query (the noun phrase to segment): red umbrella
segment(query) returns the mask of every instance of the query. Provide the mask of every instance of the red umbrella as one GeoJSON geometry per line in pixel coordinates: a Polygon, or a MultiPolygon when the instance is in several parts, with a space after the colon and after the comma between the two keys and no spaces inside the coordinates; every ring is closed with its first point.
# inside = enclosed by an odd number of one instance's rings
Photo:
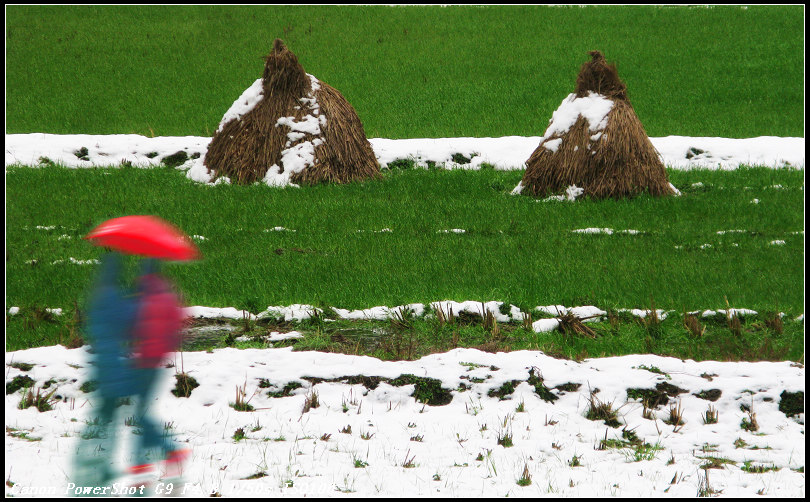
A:
{"type": "Polygon", "coordinates": [[[143,255],[148,257],[172,260],[194,260],[199,258],[199,251],[191,239],[180,230],[166,221],[154,216],[146,215],[133,215],[110,219],[102,223],[84,237],[94,245],[111,248],[127,254],[143,255]]]}

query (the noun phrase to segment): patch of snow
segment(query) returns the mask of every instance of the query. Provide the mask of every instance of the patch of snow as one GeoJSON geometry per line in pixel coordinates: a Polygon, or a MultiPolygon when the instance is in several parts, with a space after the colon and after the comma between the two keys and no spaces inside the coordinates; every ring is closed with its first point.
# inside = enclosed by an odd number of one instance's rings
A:
{"type": "MultiPolygon", "coordinates": [[[[743,317],[747,315],[757,315],[757,312],[753,310],[742,308],[740,309],[733,308],[726,310],[724,309],[720,309],[716,311],[712,310],[707,310],[703,312],[702,317],[712,317],[716,315],[732,316],[743,317]]],[[[696,314],[700,312],[700,311],[691,312],[689,313],[696,314]]]]}
{"type": "MultiPolygon", "coordinates": [[[[201,496],[217,492],[223,496],[325,496],[342,489],[360,497],[420,496],[473,497],[545,495],[550,486],[556,496],[645,497],[665,496],[693,498],[700,488],[705,457],[729,458],[739,464],[711,470],[711,485],[728,497],[754,497],[764,486],[769,497],[803,497],[805,448],[803,414],[790,418],[778,409],[781,391],[804,391],[805,369],[787,362],[700,362],[648,355],[585,359],[581,362],[552,358],[538,351],[488,353],[473,349],[457,349],[409,361],[389,361],[341,354],[285,349],[223,349],[205,352],[183,352],[184,370],[200,382],[187,399],[172,396],[176,368],[159,368],[157,400],[150,411],[159,423],[172,422],[171,441],[193,451],[181,482],[175,487],[178,495],[201,496]],[[628,387],[653,388],[664,376],[644,369],[654,367],[668,376],[667,383],[687,391],[679,396],[686,423],[675,432],[672,426],[643,418],[640,401],[627,398],[628,387]],[[411,396],[413,385],[397,387],[383,381],[374,390],[339,380],[344,376],[361,375],[392,379],[404,374],[434,377],[453,397],[448,405],[424,405],[411,396]],[[262,380],[278,390],[291,381],[305,384],[289,397],[273,398],[260,391],[250,400],[257,412],[238,412],[229,405],[235,387],[245,385],[252,393],[262,380]],[[663,447],[654,457],[637,463],[625,450],[597,448],[603,438],[620,440],[624,425],[645,442],[663,447]],[[600,401],[622,407],[618,429],[584,417],[589,390],[596,387],[600,401]],[[694,394],[716,388],[721,396],[711,404],[719,412],[720,422],[706,426],[699,416],[708,403],[694,394]],[[545,384],[558,399],[545,402],[526,381],[534,367],[541,370],[545,384]],[[760,430],[755,434],[740,429],[741,403],[755,406],[760,430]],[[780,469],[757,474],[742,473],[739,468],[744,461],[780,469]],[[519,381],[507,399],[487,395],[513,379],[519,381]],[[321,406],[301,414],[306,393],[317,392],[321,406]],[[504,448],[496,442],[506,431],[513,432],[513,448],[504,448]],[[535,480],[525,488],[516,484],[525,468],[535,480]],[[556,387],[569,383],[581,384],[579,390],[562,392],[556,387]],[[238,442],[230,439],[237,428],[245,430],[246,438],[238,442]],[[413,469],[401,467],[406,457],[415,457],[413,469]],[[583,467],[572,468],[569,461],[577,455],[583,467]],[[317,384],[302,380],[304,376],[328,380],[317,384]],[[668,484],[676,472],[685,474],[675,484],[668,484]],[[515,413],[517,403],[524,403],[526,413],[515,413]],[[367,464],[362,470],[355,467],[354,458],[367,464]],[[245,479],[261,470],[265,477],[245,479]],[[349,424],[353,434],[338,433],[349,424]],[[700,452],[707,443],[714,452],[700,452]],[[418,434],[425,442],[409,441],[418,434]],[[748,444],[739,448],[738,437],[748,444]],[[330,433],[329,441],[317,439],[330,433]],[[463,382],[469,390],[458,390],[463,382]]],[[[27,374],[40,384],[52,379],[65,399],[46,412],[17,408],[21,393],[6,394],[6,425],[41,440],[33,441],[7,434],[7,497],[24,488],[54,489],[54,494],[64,494],[77,448],[90,443],[79,438],[92,414],[94,394],[86,395],[79,387],[91,377],[87,348],[71,349],[55,346],[6,352],[6,365],[18,360],[35,365],[27,374]]],[[[118,412],[120,438],[132,438],[131,429],[122,424],[134,409],[126,404],[118,412]]],[[[132,455],[125,448],[115,460],[115,467],[129,465],[132,455]]],[[[7,380],[23,374],[18,368],[8,366],[7,380]]]]}
{"type": "Polygon", "coordinates": [[[486,302],[471,301],[459,302],[444,300],[446,301],[433,302],[429,305],[435,310],[442,310],[445,314],[449,314],[452,310],[453,315],[456,316],[461,312],[466,312],[472,314],[483,316],[486,312],[491,312],[496,321],[501,322],[509,322],[511,317],[501,313],[500,308],[503,303],[494,301],[486,302]]]}
{"type": "Polygon", "coordinates": [[[552,305],[550,306],[537,306],[534,310],[557,316],[565,315],[570,313],[582,320],[584,322],[597,322],[608,313],[607,312],[594,306],[584,306],[569,308],[562,305],[552,305]]]}
{"type": "Polygon", "coordinates": [[[72,257],[69,257],[69,261],[74,264],[81,265],[95,265],[100,264],[100,261],[96,259],[79,260],[72,257]]]}
{"type": "Polygon", "coordinates": [[[555,330],[560,324],[559,320],[554,318],[550,319],[540,319],[532,323],[532,330],[539,333],[543,332],[547,332],[555,330]]]}
{"type": "Polygon", "coordinates": [[[190,162],[186,173],[186,177],[191,180],[200,183],[211,184],[213,176],[204,164],[204,155],[190,162]]]}
{"type": "Polygon", "coordinates": [[[576,200],[580,196],[584,193],[584,189],[576,186],[577,185],[570,185],[566,190],[565,195],[553,195],[541,200],[544,202],[555,201],[567,201],[571,202],[576,200]]]}
{"type": "MultiPolygon", "coordinates": [[[[95,265],[100,263],[99,260],[95,259],[80,260],[72,257],[68,257],[68,262],[73,264],[80,265],[95,265]]],[[[60,264],[65,262],[65,260],[57,260],[50,263],[53,265],[60,264]]]]}
{"type": "Polygon", "coordinates": [[[285,171],[281,172],[281,166],[274,164],[265,174],[263,181],[270,186],[283,186],[291,184],[290,179],[292,175],[301,171],[314,164],[315,156],[315,144],[309,141],[305,141],[289,147],[282,150],[281,161],[280,161],[285,171]]]}
{"type": "MultiPolygon", "coordinates": [[[[189,178],[202,183],[210,183],[201,165],[211,138],[190,136],[149,138],[141,135],[60,135],[38,133],[6,134],[5,166],[17,164],[35,167],[41,166],[39,159],[47,157],[51,161],[71,168],[94,167],[115,167],[126,161],[135,167],[150,167],[159,166],[163,157],[181,150],[200,154],[200,158],[188,160],[177,169],[195,171],[187,174],[189,178]],[[80,159],[73,153],[83,146],[88,148],[87,160],[80,159]]],[[[741,165],[761,165],[771,167],[804,167],[804,138],[759,137],[740,139],[697,137],[668,136],[650,139],[666,166],[673,169],[734,169],[741,165]],[[702,149],[705,153],[686,160],[685,155],[692,147],[702,149]]],[[[424,168],[429,160],[439,166],[451,165],[453,154],[459,153],[471,159],[466,169],[479,169],[484,162],[500,170],[526,169],[525,162],[545,137],[506,136],[495,138],[426,138],[398,139],[370,138],[369,141],[382,167],[397,159],[411,158],[424,168]]]]}
{"type": "Polygon", "coordinates": [[[320,127],[320,123],[317,116],[311,115],[306,115],[301,119],[297,119],[293,116],[281,117],[276,121],[276,126],[288,126],[292,132],[301,133],[300,135],[290,136],[288,133],[289,142],[291,143],[303,138],[306,134],[315,135],[319,135],[321,131],[320,127]]]}
{"type": "Polygon", "coordinates": [[[326,125],[326,117],[320,114],[320,108],[315,93],[320,87],[318,80],[314,76],[307,74],[311,82],[311,92],[305,97],[298,99],[311,112],[300,119],[291,116],[287,117],[280,117],[275,124],[276,127],[283,126],[288,127],[287,140],[285,147],[281,152],[281,166],[275,164],[269,167],[262,181],[269,186],[281,187],[288,186],[298,186],[290,182],[292,176],[315,164],[315,148],[323,143],[323,139],[319,137],[322,132],[321,128],[326,125]],[[314,139],[302,141],[308,135],[314,139]]]}
{"type": "MultiPolygon", "coordinates": [[[[618,312],[627,312],[635,316],[643,319],[647,317],[652,312],[651,310],[633,309],[617,309],[618,312]]],[[[666,319],[669,313],[668,311],[661,309],[656,309],[656,315],[658,319],[662,321],[666,319]]]]}
{"type": "Polygon", "coordinates": [[[217,132],[221,132],[224,126],[229,122],[236,120],[241,120],[241,117],[252,111],[261,100],[263,96],[263,90],[262,79],[258,78],[251,86],[247,88],[225,113],[218,127],[217,132]]]}
{"type": "Polygon", "coordinates": [[[584,193],[584,188],[577,187],[576,185],[570,185],[566,190],[566,200],[571,201],[575,200],[584,193]]]}
{"type": "MultiPolygon", "coordinates": [[[[304,335],[297,331],[291,331],[285,333],[274,331],[266,335],[262,335],[260,339],[270,342],[275,342],[294,339],[299,339],[304,337],[304,335]]],[[[235,338],[236,341],[243,341],[241,342],[251,341],[255,340],[255,338],[245,335],[235,338]]]]}
{"type": "Polygon", "coordinates": [[[604,233],[609,235],[613,235],[613,230],[609,228],[585,228],[583,229],[578,229],[572,230],[573,233],[596,234],[600,233],[604,233]]]}
{"type": "Polygon", "coordinates": [[[572,230],[572,233],[593,234],[598,234],[602,233],[604,234],[611,235],[614,233],[618,233],[632,235],[637,235],[643,233],[643,232],[634,229],[614,230],[610,228],[585,228],[579,229],[572,230]]]}
{"type": "Polygon", "coordinates": [[[323,310],[312,305],[300,304],[295,304],[285,307],[281,307],[271,306],[256,316],[259,319],[268,317],[275,318],[280,318],[285,321],[289,321],[293,320],[298,321],[308,319],[315,314],[321,314],[323,310]]]}
{"type": "Polygon", "coordinates": [[[186,317],[195,318],[219,318],[242,319],[246,318],[254,320],[258,317],[245,310],[239,310],[233,307],[219,308],[200,306],[192,306],[184,308],[184,313],[186,317]]]}
{"type": "Polygon", "coordinates": [[[298,339],[303,337],[304,335],[297,331],[291,331],[286,333],[276,332],[275,331],[270,333],[267,337],[268,340],[272,342],[287,340],[292,339],[298,339]]]}
{"type": "Polygon", "coordinates": [[[669,183],[669,186],[672,190],[673,191],[675,196],[680,196],[683,194],[671,183],[669,183]]]}
{"type": "Polygon", "coordinates": [[[391,308],[384,306],[373,307],[368,309],[350,311],[345,309],[332,308],[342,319],[361,320],[385,320],[397,316],[404,315],[405,309],[410,310],[415,316],[421,316],[424,312],[424,304],[410,304],[408,305],[391,308]]]}
{"type": "Polygon", "coordinates": [[[613,106],[613,101],[597,93],[589,92],[588,96],[577,98],[574,92],[568,95],[553,114],[548,127],[542,138],[549,138],[555,135],[563,135],[567,133],[581,115],[588,121],[590,132],[602,131],[607,124],[607,116],[613,106]]]}
{"type": "Polygon", "coordinates": [[[512,321],[522,322],[524,319],[524,314],[520,309],[520,308],[514,305],[510,305],[510,313],[509,315],[512,321]]]}
{"type": "Polygon", "coordinates": [[[558,149],[562,142],[562,138],[555,138],[557,139],[549,140],[545,140],[542,144],[545,148],[551,151],[556,153],[558,149]]]}
{"type": "Polygon", "coordinates": [[[786,138],[766,136],[740,139],[710,137],[692,138],[680,136],[666,136],[668,137],[650,138],[655,148],[661,155],[666,166],[675,169],[701,168],[727,170],[743,165],[760,165],[772,167],[796,167],[800,168],[804,166],[804,154],[797,149],[804,142],[804,138],[786,138]],[[687,158],[687,153],[693,148],[704,152],[699,155],[687,158]]]}

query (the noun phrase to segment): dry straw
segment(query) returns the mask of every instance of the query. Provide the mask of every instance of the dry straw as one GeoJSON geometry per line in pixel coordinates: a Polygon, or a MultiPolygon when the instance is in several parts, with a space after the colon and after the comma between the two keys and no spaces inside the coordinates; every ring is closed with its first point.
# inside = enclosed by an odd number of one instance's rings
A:
{"type": "Polygon", "coordinates": [[[270,167],[274,165],[280,166],[283,173],[282,152],[288,145],[289,126],[277,123],[279,118],[290,117],[299,122],[311,111],[302,104],[302,98],[313,95],[320,108],[319,112],[327,121],[321,124],[320,142],[311,134],[305,133],[302,141],[314,141],[314,163],[291,176],[290,181],[299,184],[314,184],[322,182],[344,183],[370,178],[380,178],[380,169],[372,148],[366,137],[362,123],[351,105],[337,90],[323,82],[318,82],[314,89],[311,81],[296,57],[280,39],[276,39],[266,61],[262,78],[263,96],[253,109],[239,119],[226,122],[213,137],[204,161],[206,168],[216,178],[226,176],[234,183],[247,184],[262,180],[270,167]]]}
{"type": "Polygon", "coordinates": [[[626,87],[619,77],[615,65],[607,63],[600,51],[590,51],[591,61],[584,63],[578,76],[575,94],[578,99],[593,93],[599,94],[612,101],[613,105],[607,115],[606,124],[599,137],[595,141],[588,120],[580,115],[567,132],[553,134],[543,140],[527,161],[527,168],[522,181],[522,194],[541,196],[559,192],[572,185],[584,188],[584,194],[596,198],[618,198],[632,196],[647,192],[654,196],[670,195],[674,193],[668,181],[665,168],[658,153],[650,141],[627,96],[626,87]],[[546,147],[546,143],[562,138],[562,142],[554,151],[546,147]]]}

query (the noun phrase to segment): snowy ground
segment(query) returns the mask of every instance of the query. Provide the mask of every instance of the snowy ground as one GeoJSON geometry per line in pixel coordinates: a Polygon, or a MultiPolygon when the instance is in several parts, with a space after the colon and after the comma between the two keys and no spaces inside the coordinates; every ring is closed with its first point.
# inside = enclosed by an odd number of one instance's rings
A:
{"type": "MultiPolygon", "coordinates": [[[[534,350],[495,354],[461,348],[415,361],[383,362],[374,358],[270,348],[184,353],[166,373],[152,411],[166,423],[175,440],[193,449],[183,483],[172,487],[172,495],[285,496],[354,494],[364,496],[675,496],[693,497],[708,489],[721,496],[805,496],[804,414],[790,417],[778,409],[784,393],[804,391],[804,366],[788,362],[727,363],[690,361],[647,355],[601,358],[578,362],[554,359],[534,350]],[[416,401],[417,384],[397,385],[402,374],[438,380],[449,403],[426,404],[416,401]],[[668,392],[667,401],[645,418],[641,400],[628,395],[628,389],[656,389],[668,392]],[[586,417],[592,397],[618,410],[618,428],[586,417]],[[187,399],[171,395],[180,366],[200,384],[187,399]],[[245,387],[253,412],[240,412],[232,408],[237,386],[245,387]],[[664,423],[672,406],[683,409],[682,426],[664,423]],[[303,413],[304,400],[315,391],[321,406],[303,413]],[[285,397],[267,396],[292,382],[302,384],[285,397]],[[710,405],[719,412],[717,424],[703,423],[710,405]],[[755,414],[758,430],[745,430],[741,426],[752,418],[745,407],[755,414]],[[542,377],[541,392],[527,382],[531,376],[542,377]],[[347,376],[366,376],[364,383],[349,383],[347,376]],[[233,439],[238,428],[246,434],[244,440],[233,439]],[[500,444],[510,435],[512,446],[500,444]]],[[[67,495],[73,455],[94,401],[79,388],[89,379],[87,347],[75,349],[53,346],[6,353],[6,383],[25,373],[40,387],[51,381],[59,398],[52,411],[18,410],[22,391],[6,395],[6,496],[67,495]]],[[[182,151],[204,157],[210,138],[25,134],[6,136],[6,164],[41,165],[41,158],[73,167],[116,166],[125,161],[141,167],[157,166],[164,157],[182,151]]],[[[804,139],[767,137],[744,139],[668,137],[651,139],[669,168],[733,169],[742,164],[804,167],[804,139]]],[[[426,167],[428,160],[452,168],[480,168],[485,161],[499,169],[519,169],[539,143],[539,137],[370,140],[381,165],[407,157],[426,167]],[[453,163],[452,156],[459,153],[471,159],[468,164],[453,163]]],[[[241,310],[189,307],[188,316],[243,318],[241,310]]],[[[386,318],[394,309],[376,307],[362,311],[334,310],[344,318],[386,318]]],[[[312,310],[306,306],[289,306],[256,314],[303,318],[312,310]]],[[[135,408],[129,404],[119,408],[120,435],[124,445],[137,429],[123,425],[135,408]]],[[[554,328],[555,319],[540,319],[533,328],[539,332],[554,328]]],[[[126,448],[113,457],[120,466],[129,462],[126,448]]],[[[599,313],[597,307],[577,307],[576,314],[599,313]]],[[[453,304],[455,313],[478,305],[453,304]]],[[[519,320],[519,311],[506,316],[506,320],[519,320]]],[[[585,233],[607,229],[580,229],[585,233]]]]}
{"type": "MultiPolygon", "coordinates": [[[[160,137],[150,138],[138,135],[58,135],[33,133],[6,135],[5,164],[39,165],[45,159],[71,167],[117,166],[124,162],[143,167],[158,166],[164,157],[183,151],[191,158],[198,153],[200,159],[204,157],[211,137],[160,137]]],[[[412,158],[419,166],[427,166],[430,161],[449,168],[478,169],[484,163],[491,164],[497,169],[524,169],[526,160],[539,144],[541,137],[526,137],[511,136],[498,138],[444,138],[398,139],[373,138],[369,140],[381,165],[386,166],[394,160],[412,158]],[[469,163],[460,164],[452,160],[453,154],[460,154],[469,159],[469,163]]],[[[741,165],[751,165],[804,167],[804,138],[762,137],[741,139],[668,136],[650,139],[661,155],[666,166],[678,169],[696,168],[733,169],[741,165]]],[[[179,168],[190,169],[195,164],[193,158],[179,168]]]]}
{"type": "MultiPolygon", "coordinates": [[[[804,391],[804,367],[790,362],[724,363],[695,361],[640,355],[573,361],[554,359],[534,350],[494,354],[461,348],[415,361],[383,362],[372,358],[278,348],[187,352],[173,360],[175,367],[167,368],[152,412],[170,427],[174,440],[193,449],[183,483],[173,487],[174,495],[273,496],[283,495],[464,496],[696,496],[704,486],[707,471],[710,489],[724,496],[805,496],[804,414],[790,418],[778,409],[783,392],[804,391]],[[437,379],[452,399],[448,404],[422,404],[413,397],[417,385],[391,381],[407,374],[437,379]],[[628,397],[628,388],[656,389],[669,392],[669,402],[653,411],[654,419],[644,418],[641,400],[628,397]],[[586,418],[591,390],[597,400],[618,407],[618,428],[586,418]],[[200,383],[187,399],[171,395],[180,366],[200,383]],[[236,387],[245,387],[252,413],[233,410],[236,387]],[[684,424],[679,427],[663,423],[673,405],[682,406],[684,424]],[[743,405],[755,412],[758,431],[743,430],[740,425],[750,417],[743,405]],[[268,397],[292,381],[302,384],[287,397],[268,397]],[[526,380],[538,375],[549,392],[539,395],[526,380]],[[316,391],[320,406],[303,413],[306,396],[316,391]],[[711,404],[719,413],[717,424],[705,424],[703,417],[711,404]],[[376,383],[348,383],[348,376],[380,377],[376,383]],[[619,441],[632,437],[622,431],[632,431],[647,449],[619,441]],[[500,397],[488,395],[510,381],[514,385],[500,397]],[[517,484],[526,472],[532,482],[525,487],[517,484]],[[232,437],[241,428],[246,437],[238,441],[232,437]],[[512,447],[498,443],[511,434],[512,447]],[[701,469],[713,459],[718,468],[701,469]],[[603,439],[612,445],[600,450],[603,439]]],[[[6,353],[6,382],[24,372],[40,386],[52,379],[61,398],[51,411],[19,410],[20,391],[6,396],[6,480],[6,495],[44,494],[65,495],[74,452],[94,402],[79,387],[89,379],[86,347],[72,350],[57,345],[6,353]],[[25,372],[11,363],[34,364],[25,372]]],[[[124,445],[137,429],[122,425],[135,408],[129,404],[119,408],[120,435],[124,445]]],[[[126,449],[116,455],[117,462],[127,462],[126,449]]]]}

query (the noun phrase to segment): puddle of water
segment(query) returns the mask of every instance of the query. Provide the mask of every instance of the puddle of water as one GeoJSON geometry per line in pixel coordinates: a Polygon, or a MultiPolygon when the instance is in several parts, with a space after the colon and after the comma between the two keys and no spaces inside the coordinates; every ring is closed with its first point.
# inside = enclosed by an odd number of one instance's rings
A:
{"type": "Polygon", "coordinates": [[[181,345],[181,350],[189,351],[198,350],[205,348],[218,342],[223,338],[241,328],[227,324],[220,325],[212,325],[195,327],[189,328],[184,331],[181,345]]]}
{"type": "MultiPolygon", "coordinates": [[[[181,344],[181,350],[191,351],[204,349],[216,344],[229,335],[237,336],[242,327],[227,324],[215,324],[187,328],[183,334],[183,340],[181,344]]],[[[361,348],[365,350],[377,348],[383,340],[393,335],[389,330],[379,327],[353,327],[351,328],[335,329],[328,332],[333,341],[340,341],[347,344],[354,345],[360,344],[361,348]]]]}
{"type": "Polygon", "coordinates": [[[392,336],[392,333],[386,329],[378,327],[360,327],[356,328],[351,328],[337,329],[329,333],[333,338],[340,337],[347,343],[353,345],[360,344],[362,348],[367,349],[378,347],[383,339],[392,336]]]}

